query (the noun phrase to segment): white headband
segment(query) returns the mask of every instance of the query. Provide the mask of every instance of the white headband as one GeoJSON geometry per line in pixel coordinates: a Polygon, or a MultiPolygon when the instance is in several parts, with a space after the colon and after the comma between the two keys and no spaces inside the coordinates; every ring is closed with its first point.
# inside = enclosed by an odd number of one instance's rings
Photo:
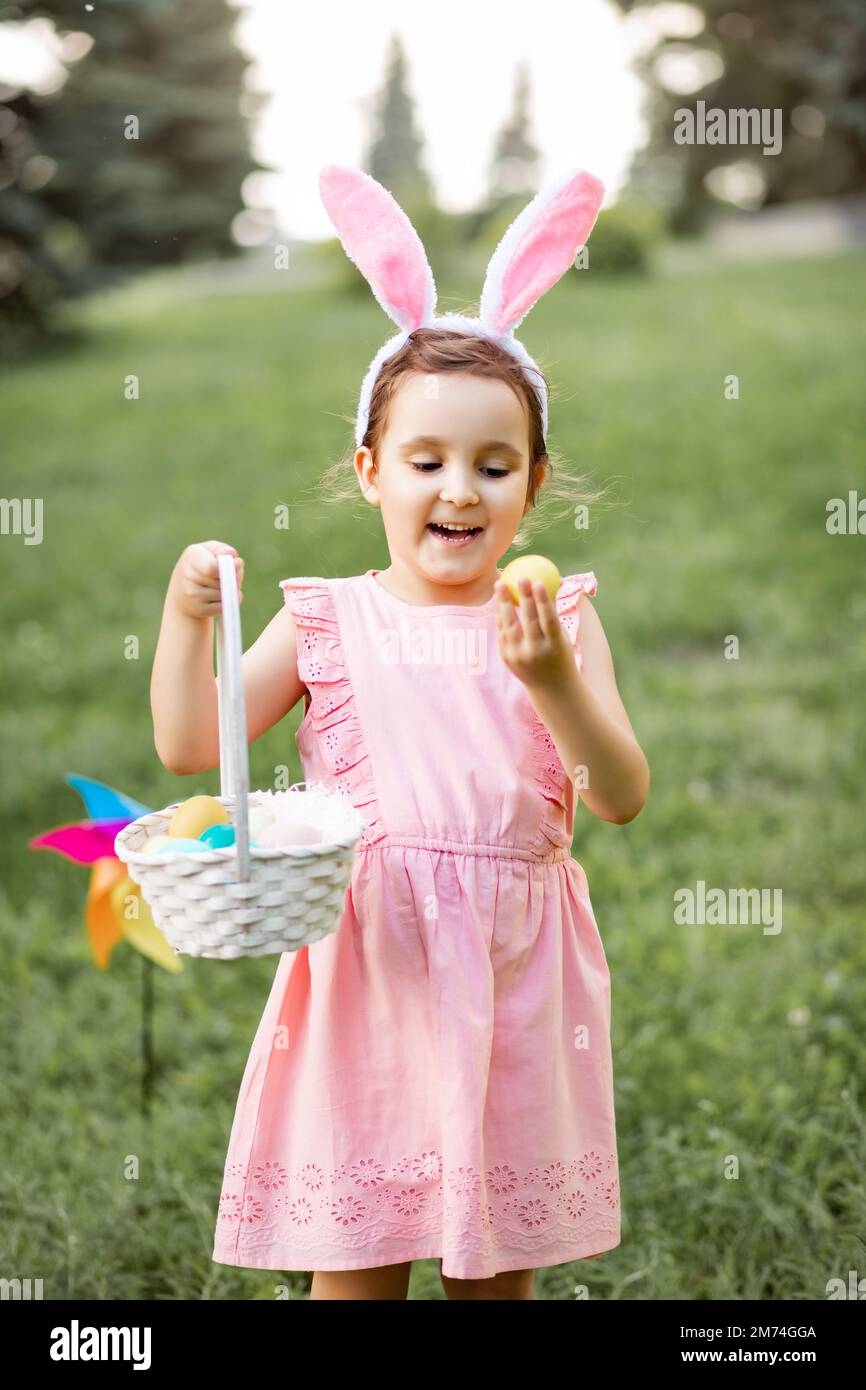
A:
{"type": "Polygon", "coordinates": [[[413,331],[420,327],[440,327],[491,338],[520,361],[539,400],[544,438],[548,428],[547,391],[537,365],[513,332],[537,301],[561,278],[589,238],[606,189],[599,179],[584,170],[574,170],[537,194],[510,225],[490,259],[484,281],[478,319],[455,314],[435,316],[436,290],[430,265],[418,234],[390,193],[367,173],[329,165],[320,174],[320,195],[347,255],[366,278],[379,304],[401,330],[380,348],[369,367],[362,385],[356,420],[356,448],[361,446],[366,432],[373,389],[383,363],[404,345],[413,331]]]}

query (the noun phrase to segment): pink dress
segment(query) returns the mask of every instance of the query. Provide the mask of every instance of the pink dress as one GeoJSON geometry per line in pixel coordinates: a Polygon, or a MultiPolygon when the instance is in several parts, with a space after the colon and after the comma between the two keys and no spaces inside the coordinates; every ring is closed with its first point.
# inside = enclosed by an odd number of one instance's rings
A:
{"type": "MultiPolygon", "coordinates": [[[[414,606],[392,595],[370,571],[350,578],[289,578],[281,584],[298,629],[298,671],[311,696],[296,737],[306,778],[337,786],[366,817],[338,930],[310,946],[282,955],[242,1078],[227,1154],[212,1259],[226,1265],[287,1270],[347,1270],[441,1256],[445,1277],[486,1279],[501,1271],[554,1265],[612,1249],[621,1238],[610,1032],[610,976],[583,869],[570,854],[576,791],[543,724],[499,653],[493,599],[480,606],[414,606]]],[[[581,592],[597,592],[592,572],[566,576],[555,601],[580,663],[577,605],[581,592]]]]}

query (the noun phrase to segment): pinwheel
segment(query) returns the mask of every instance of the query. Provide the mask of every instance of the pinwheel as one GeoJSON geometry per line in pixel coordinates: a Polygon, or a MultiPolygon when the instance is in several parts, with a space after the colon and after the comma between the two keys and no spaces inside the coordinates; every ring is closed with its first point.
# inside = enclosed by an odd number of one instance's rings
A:
{"type": "Polygon", "coordinates": [[[123,938],[150,960],[174,974],[182,970],[182,962],[153,921],[148,905],[141,897],[139,886],[128,876],[125,865],[113,854],[116,834],[130,822],[147,813],[150,808],[102,783],[76,774],[67,774],[65,780],[80,793],[89,818],[57,827],[29,840],[31,849],[51,849],[76,862],[92,865],[85,914],[85,923],[95,963],[101,969],[107,968],[114,948],[123,938]]]}
{"type": "Polygon", "coordinates": [[[150,1111],[154,1085],[153,1019],[154,1011],[153,967],[154,963],[175,974],[182,970],[182,962],[153,921],[149,907],[141,897],[139,886],[128,876],[125,865],[114,855],[115,836],[123,827],[152,809],[104,784],[76,774],[67,774],[65,780],[80,793],[89,818],[57,827],[28,841],[31,849],[51,849],[75,862],[92,865],[84,921],[95,963],[101,969],[106,969],[115,946],[125,938],[143,957],[141,1040],[141,1111],[146,1117],[150,1111]]]}

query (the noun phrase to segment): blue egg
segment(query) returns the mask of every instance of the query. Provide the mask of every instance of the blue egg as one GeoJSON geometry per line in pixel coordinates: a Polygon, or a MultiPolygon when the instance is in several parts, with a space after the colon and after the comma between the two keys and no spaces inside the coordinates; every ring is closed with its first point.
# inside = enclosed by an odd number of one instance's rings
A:
{"type": "Polygon", "coordinates": [[[200,841],[205,842],[210,849],[220,849],[232,846],[235,842],[235,828],[231,824],[217,823],[204,830],[200,837],[200,841]]]}

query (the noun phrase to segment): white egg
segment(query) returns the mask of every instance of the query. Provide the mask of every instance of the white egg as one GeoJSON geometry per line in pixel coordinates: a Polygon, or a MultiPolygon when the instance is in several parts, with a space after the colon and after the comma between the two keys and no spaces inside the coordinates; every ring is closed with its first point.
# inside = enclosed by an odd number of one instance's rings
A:
{"type": "Polygon", "coordinates": [[[258,838],[260,833],[268,826],[274,823],[276,817],[264,806],[254,806],[249,809],[248,816],[248,821],[250,838],[258,838]]]}
{"type": "Polygon", "coordinates": [[[272,848],[286,848],[321,843],[321,834],[318,829],[301,820],[285,818],[274,822],[259,833],[257,837],[262,846],[272,848]]]}

